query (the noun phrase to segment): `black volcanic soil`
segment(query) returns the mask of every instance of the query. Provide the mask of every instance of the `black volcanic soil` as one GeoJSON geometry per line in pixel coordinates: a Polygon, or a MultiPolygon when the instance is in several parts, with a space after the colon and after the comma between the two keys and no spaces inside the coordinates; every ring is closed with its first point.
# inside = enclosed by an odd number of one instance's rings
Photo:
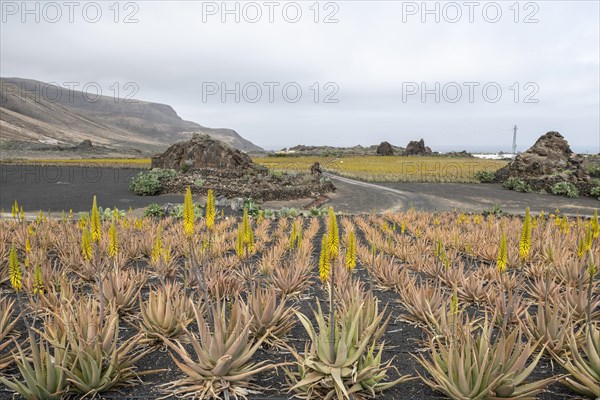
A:
{"type": "MultiPolygon", "coordinates": [[[[406,374],[417,376],[418,371],[422,376],[425,372],[412,357],[423,348],[417,342],[426,338],[421,330],[398,319],[404,311],[398,294],[392,291],[375,289],[374,292],[383,305],[387,304],[391,318],[384,337],[386,345],[382,360],[394,359],[393,365],[399,370],[390,372],[390,379],[406,374]]],[[[122,400],[133,399],[155,399],[166,395],[159,389],[160,385],[183,377],[169,355],[170,351],[157,347],[153,352],[145,356],[136,364],[138,372],[153,370],[165,370],[158,373],[142,377],[142,382],[103,394],[100,399],[122,400]]],[[[419,379],[414,379],[377,395],[377,399],[387,400],[410,399],[427,400],[444,399],[443,395],[432,390],[419,379]]],[[[292,399],[286,390],[284,374],[281,370],[265,372],[256,376],[253,382],[264,388],[263,394],[248,396],[248,400],[261,400],[292,399]]],[[[313,277],[314,283],[304,292],[295,304],[314,322],[311,307],[315,306],[317,298],[324,305],[327,294],[322,290],[316,269],[313,277]]],[[[276,363],[294,361],[289,353],[263,348],[254,355],[252,362],[266,360],[276,363]]],[[[543,358],[527,381],[539,380],[563,372],[543,358]]],[[[302,352],[308,337],[301,324],[297,323],[288,336],[287,343],[302,352]]],[[[548,392],[540,394],[536,399],[545,400],[561,400],[573,396],[559,384],[551,385],[548,392]]],[[[123,322],[121,326],[121,336],[126,338],[136,334],[136,328],[123,322]]],[[[355,278],[367,283],[367,274],[360,262],[354,273],[355,278]]],[[[0,400],[14,398],[0,383],[0,400]]],[[[20,332],[21,340],[26,336],[26,329],[21,321],[16,329],[20,332]]],[[[319,234],[313,239],[313,243],[319,243],[324,231],[323,225],[319,234]]],[[[320,249],[315,248],[312,261],[316,264],[320,249]]],[[[17,372],[13,366],[4,373],[13,374],[17,372]]],[[[0,285],[0,294],[7,291],[5,286],[0,285]]],[[[365,240],[359,232],[356,240],[365,240]]],[[[193,333],[196,327],[191,325],[190,329],[193,333]]],[[[72,399],[82,399],[78,395],[72,399]]],[[[472,312],[479,312],[474,307],[472,312]]],[[[168,399],[176,399],[173,395],[168,399]]],[[[158,282],[150,281],[149,284],[158,282]]]]}
{"type": "MultiPolygon", "coordinates": [[[[330,203],[336,210],[351,213],[381,212],[387,210],[405,210],[413,206],[418,210],[441,211],[453,210],[479,212],[492,209],[496,203],[506,212],[521,213],[529,206],[532,212],[560,210],[569,214],[591,215],[596,210],[600,209],[600,202],[592,198],[578,198],[572,199],[558,196],[510,191],[496,184],[473,184],[391,183],[371,184],[334,176],[330,176],[337,189],[335,193],[328,194],[331,199],[330,203]]],[[[151,203],[181,203],[183,197],[180,193],[143,197],[135,195],[129,191],[129,180],[138,173],[139,169],[122,169],[44,166],[24,166],[0,164],[0,210],[9,211],[15,198],[26,211],[81,211],[90,210],[93,195],[97,195],[99,205],[103,207],[117,207],[121,209],[142,208],[151,203]]],[[[277,202],[278,206],[301,207],[309,203],[309,198],[287,202],[277,202]]]]}

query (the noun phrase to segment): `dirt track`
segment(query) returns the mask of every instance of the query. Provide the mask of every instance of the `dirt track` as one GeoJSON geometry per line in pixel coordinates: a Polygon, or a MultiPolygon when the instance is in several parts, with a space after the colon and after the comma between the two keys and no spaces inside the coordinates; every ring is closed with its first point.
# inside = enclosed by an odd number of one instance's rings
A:
{"type": "Polygon", "coordinates": [[[552,212],[557,208],[562,212],[574,215],[592,215],[595,210],[600,210],[600,201],[592,198],[569,198],[558,196],[533,193],[523,193],[507,190],[496,184],[422,183],[385,183],[373,184],[340,177],[331,176],[338,190],[333,197],[332,203],[336,209],[345,210],[352,212],[368,211],[372,208],[379,210],[406,210],[412,207],[419,210],[436,211],[449,211],[456,210],[468,212],[480,212],[492,209],[496,203],[503,211],[516,214],[524,213],[525,208],[530,207],[532,212],[552,212]]]}
{"type": "MultiPolygon", "coordinates": [[[[332,196],[331,204],[336,210],[352,213],[380,212],[387,210],[405,210],[413,206],[416,210],[447,211],[455,209],[468,212],[479,212],[492,209],[496,203],[506,212],[521,213],[529,206],[533,212],[545,211],[550,212],[557,208],[569,214],[591,215],[595,210],[600,209],[600,201],[590,198],[570,199],[556,196],[513,192],[491,184],[439,184],[417,183],[391,183],[373,184],[330,175],[338,189],[332,196]]],[[[89,210],[93,196],[97,195],[99,205],[105,207],[117,207],[121,209],[142,208],[151,203],[182,202],[182,195],[165,195],[144,197],[136,196],[129,191],[129,180],[140,170],[126,169],[0,165],[0,210],[9,211],[15,198],[28,211],[67,211],[71,208],[74,212],[89,210]]],[[[311,201],[304,199],[295,201],[266,203],[263,207],[301,207],[311,201]]]]}

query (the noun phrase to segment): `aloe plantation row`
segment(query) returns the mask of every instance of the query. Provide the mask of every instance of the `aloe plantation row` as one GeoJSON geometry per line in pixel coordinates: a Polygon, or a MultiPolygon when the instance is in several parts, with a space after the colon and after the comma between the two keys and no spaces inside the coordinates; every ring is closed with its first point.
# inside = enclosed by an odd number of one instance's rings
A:
{"type": "Polygon", "coordinates": [[[212,191],[203,205],[194,204],[189,189],[184,199],[182,218],[135,217],[132,213],[100,213],[94,197],[90,213],[50,218],[41,213],[35,220],[26,220],[15,203],[13,217],[0,220],[0,396],[30,399],[92,398],[126,398],[135,394],[151,398],[237,399],[242,398],[358,399],[377,398],[525,399],[600,398],[600,247],[598,218],[567,217],[557,210],[550,214],[511,216],[408,211],[375,215],[341,215],[330,209],[326,216],[267,219],[262,214],[225,217],[215,209],[212,191]]]}

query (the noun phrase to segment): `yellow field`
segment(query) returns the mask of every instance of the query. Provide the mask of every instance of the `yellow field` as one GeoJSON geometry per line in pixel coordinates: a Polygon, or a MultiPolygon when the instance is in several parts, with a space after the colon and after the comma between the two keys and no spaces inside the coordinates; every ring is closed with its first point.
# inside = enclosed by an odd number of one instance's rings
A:
{"type": "Polygon", "coordinates": [[[99,158],[77,159],[34,159],[12,160],[7,160],[7,163],[13,164],[28,165],[32,164],[39,165],[75,166],[92,167],[121,168],[133,168],[148,169],[151,165],[151,160],[148,158],[144,159],[126,158],[99,158]]]}
{"type": "Polygon", "coordinates": [[[474,175],[480,171],[494,171],[506,165],[506,161],[471,158],[433,157],[400,157],[364,156],[337,158],[315,157],[277,157],[255,158],[254,161],[275,171],[294,172],[308,172],[313,162],[319,162],[323,170],[344,176],[369,181],[380,182],[478,182],[474,175]]]}

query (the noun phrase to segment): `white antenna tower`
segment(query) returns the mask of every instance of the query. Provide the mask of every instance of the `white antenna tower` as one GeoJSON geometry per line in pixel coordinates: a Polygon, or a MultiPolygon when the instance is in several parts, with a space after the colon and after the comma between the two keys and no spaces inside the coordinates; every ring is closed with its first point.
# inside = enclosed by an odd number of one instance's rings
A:
{"type": "Polygon", "coordinates": [[[514,132],[513,137],[512,152],[515,156],[516,155],[517,139],[517,127],[518,126],[514,125],[514,132]]]}

